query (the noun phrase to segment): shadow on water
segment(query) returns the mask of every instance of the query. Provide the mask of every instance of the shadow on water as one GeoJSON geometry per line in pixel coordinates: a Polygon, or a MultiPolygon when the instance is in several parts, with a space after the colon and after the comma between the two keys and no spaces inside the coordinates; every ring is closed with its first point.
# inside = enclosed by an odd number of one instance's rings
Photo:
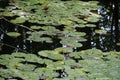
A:
{"type": "MultiPolygon", "coordinates": [[[[101,49],[103,51],[120,51],[120,46],[115,45],[118,43],[120,43],[120,28],[119,11],[118,4],[117,6],[115,2],[110,9],[111,9],[112,12],[107,13],[105,8],[103,8],[100,10],[100,14],[104,17],[97,23],[96,22],[97,27],[95,28],[88,28],[88,27],[81,29],[76,29],[79,31],[86,32],[87,34],[86,38],[89,40],[85,42],[83,42],[83,47],[76,49],[78,50],[82,50],[94,48],[101,49]],[[106,30],[108,33],[104,35],[103,34],[99,34],[95,33],[95,30],[98,29],[106,30]]],[[[58,47],[62,47],[62,45],[60,44],[58,39],[54,39],[53,42],[54,43],[49,43],[49,44],[44,42],[42,43],[35,42],[31,41],[25,40],[27,38],[27,34],[26,33],[27,29],[19,27],[19,26],[12,24],[2,19],[0,21],[0,53],[8,53],[17,52],[19,51],[24,52],[37,53],[38,51],[47,49],[48,50],[53,49],[58,47]],[[8,32],[15,31],[20,32],[22,36],[21,36],[17,38],[13,38],[6,35],[6,32],[8,32]]]]}

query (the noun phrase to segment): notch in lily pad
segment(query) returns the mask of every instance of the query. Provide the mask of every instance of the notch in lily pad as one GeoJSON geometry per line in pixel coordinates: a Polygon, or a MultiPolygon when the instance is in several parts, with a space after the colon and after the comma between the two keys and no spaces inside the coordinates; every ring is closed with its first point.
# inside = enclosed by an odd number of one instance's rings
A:
{"type": "Polygon", "coordinates": [[[21,34],[17,32],[8,32],[7,34],[8,36],[16,38],[17,37],[21,36],[21,34]]]}

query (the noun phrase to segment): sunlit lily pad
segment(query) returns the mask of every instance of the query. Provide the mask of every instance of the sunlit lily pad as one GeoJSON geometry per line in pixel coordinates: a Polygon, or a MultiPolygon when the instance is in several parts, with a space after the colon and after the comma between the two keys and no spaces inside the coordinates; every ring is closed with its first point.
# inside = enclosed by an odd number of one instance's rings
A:
{"type": "Polygon", "coordinates": [[[7,35],[11,37],[19,37],[21,34],[17,32],[7,32],[7,35]]]}

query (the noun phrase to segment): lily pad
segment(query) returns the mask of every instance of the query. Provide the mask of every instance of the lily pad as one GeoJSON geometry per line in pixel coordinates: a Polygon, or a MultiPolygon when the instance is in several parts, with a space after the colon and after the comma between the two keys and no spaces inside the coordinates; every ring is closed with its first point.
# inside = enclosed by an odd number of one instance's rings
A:
{"type": "Polygon", "coordinates": [[[42,28],[39,26],[31,26],[31,29],[38,30],[42,28]]]}
{"type": "Polygon", "coordinates": [[[81,43],[75,41],[75,40],[70,40],[69,38],[68,39],[66,38],[66,39],[62,39],[60,42],[61,44],[66,45],[66,47],[76,48],[76,47],[82,47],[82,44],[81,43]],[[74,41],[74,42],[73,41],[74,41]]]}
{"type": "Polygon", "coordinates": [[[117,46],[120,46],[120,43],[116,43],[117,46]]]}
{"type": "Polygon", "coordinates": [[[23,23],[27,20],[25,19],[27,18],[19,17],[13,20],[11,20],[11,22],[16,24],[17,23],[23,23]]]}
{"type": "Polygon", "coordinates": [[[74,50],[70,48],[66,48],[60,47],[55,49],[56,52],[64,54],[65,53],[72,52],[74,50]]]}
{"type": "Polygon", "coordinates": [[[7,32],[7,35],[11,37],[17,37],[21,36],[21,34],[17,32],[7,32]]]}
{"type": "Polygon", "coordinates": [[[82,53],[79,52],[72,52],[68,55],[71,57],[75,59],[80,59],[81,58],[80,54],[82,53]]]}
{"type": "Polygon", "coordinates": [[[27,40],[31,40],[37,42],[44,42],[44,41],[48,43],[52,43],[52,39],[49,37],[43,37],[41,36],[47,32],[43,31],[40,31],[38,32],[34,32],[30,33],[30,35],[27,40]]]}
{"type": "Polygon", "coordinates": [[[92,16],[84,19],[86,20],[86,21],[94,23],[99,21],[99,18],[92,16]]]}
{"type": "Polygon", "coordinates": [[[65,57],[61,54],[54,52],[56,51],[45,50],[44,51],[40,51],[37,53],[41,56],[55,60],[63,60],[64,58],[65,57]]]}
{"type": "Polygon", "coordinates": [[[95,30],[95,33],[102,34],[106,34],[108,32],[105,30],[95,30]]]}

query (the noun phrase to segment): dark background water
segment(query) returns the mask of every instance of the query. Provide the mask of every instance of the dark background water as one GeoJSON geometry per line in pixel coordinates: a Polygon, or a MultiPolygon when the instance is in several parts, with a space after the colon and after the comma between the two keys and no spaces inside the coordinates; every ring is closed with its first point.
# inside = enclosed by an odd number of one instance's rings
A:
{"type": "MultiPolygon", "coordinates": [[[[84,42],[83,43],[83,47],[75,49],[78,50],[82,50],[94,48],[101,49],[103,51],[120,51],[120,46],[116,45],[116,44],[120,42],[120,27],[119,6],[120,4],[117,3],[118,0],[115,1],[111,0],[100,0],[100,2],[103,6],[104,7],[100,9],[99,12],[103,17],[97,24],[96,22],[96,28],[84,28],[82,30],[84,32],[88,33],[86,34],[88,35],[84,37],[86,37],[88,41],[84,42]],[[95,33],[95,30],[98,29],[107,30],[108,32],[108,34],[106,35],[102,35],[95,33]],[[109,8],[110,11],[108,12],[106,12],[106,8],[109,8]]],[[[26,31],[28,30],[24,28],[18,28],[19,26],[12,24],[3,19],[1,19],[0,22],[0,53],[11,53],[15,51],[15,52],[19,51],[26,52],[35,53],[39,51],[40,50],[48,49],[52,49],[63,46],[60,44],[58,39],[55,39],[53,43],[48,43],[50,44],[43,42],[45,43],[41,43],[25,40],[25,39],[27,36],[26,31]],[[17,31],[23,34],[21,36],[17,38],[13,38],[6,35],[6,31],[7,32],[10,31],[17,31]]],[[[8,6],[7,2],[8,1],[4,2],[6,0],[3,0],[4,4],[0,2],[0,5],[3,7],[8,6]]],[[[81,31],[81,30],[77,29],[79,30],[77,31],[81,31]]]]}

